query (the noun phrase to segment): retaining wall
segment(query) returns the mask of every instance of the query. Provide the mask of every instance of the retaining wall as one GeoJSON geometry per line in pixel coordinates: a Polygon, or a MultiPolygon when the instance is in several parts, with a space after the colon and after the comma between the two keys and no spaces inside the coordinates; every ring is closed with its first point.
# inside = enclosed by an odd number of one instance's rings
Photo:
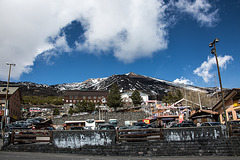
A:
{"type": "Polygon", "coordinates": [[[164,140],[149,141],[139,142],[116,142],[114,132],[106,131],[89,131],[53,131],[53,144],[41,144],[37,143],[33,144],[22,144],[10,145],[4,148],[2,148],[6,151],[16,151],[39,152],[70,153],[95,155],[138,156],[191,156],[195,155],[196,156],[200,155],[205,156],[209,155],[210,156],[214,155],[223,156],[240,156],[240,137],[235,137],[227,138],[224,134],[224,130],[221,129],[221,127],[203,127],[199,128],[192,128],[170,129],[164,129],[164,140]]]}

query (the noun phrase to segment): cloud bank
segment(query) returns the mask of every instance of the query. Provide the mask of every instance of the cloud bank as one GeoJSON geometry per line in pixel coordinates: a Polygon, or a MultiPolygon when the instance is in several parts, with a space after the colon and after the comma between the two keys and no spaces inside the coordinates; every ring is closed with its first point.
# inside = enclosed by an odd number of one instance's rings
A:
{"type": "MultiPolygon", "coordinates": [[[[216,59],[215,57],[211,57],[211,59],[208,55],[208,60],[203,62],[200,67],[199,67],[193,71],[194,73],[203,78],[203,79],[206,83],[210,81],[214,76],[213,72],[212,71],[213,67],[215,67],[216,63],[216,59]]],[[[233,57],[228,55],[223,56],[225,57],[219,56],[218,55],[218,59],[219,67],[225,69],[226,69],[227,64],[232,61],[233,61],[233,57]]]]}
{"type": "Polygon", "coordinates": [[[1,56],[0,63],[0,79],[7,80],[8,67],[5,62],[15,63],[18,65],[13,68],[11,77],[18,80],[22,73],[30,73],[35,60],[39,55],[44,56],[48,63],[49,57],[54,56],[63,52],[70,52],[74,49],[81,51],[87,51],[91,53],[98,54],[109,51],[113,51],[114,56],[121,61],[126,63],[130,63],[142,57],[151,57],[153,53],[167,48],[168,44],[168,28],[171,22],[172,14],[168,14],[173,9],[179,13],[189,14],[194,19],[202,25],[210,26],[217,20],[217,10],[213,10],[211,4],[206,0],[183,0],[175,1],[171,0],[167,3],[160,0],[67,0],[38,0],[34,1],[28,0],[0,0],[0,16],[1,20],[0,35],[0,52],[1,56]],[[69,48],[65,34],[60,34],[60,30],[76,20],[81,22],[85,32],[83,34],[85,41],[83,42],[75,41],[76,48],[69,48]],[[57,37],[54,42],[49,41],[49,37],[57,37]]]}

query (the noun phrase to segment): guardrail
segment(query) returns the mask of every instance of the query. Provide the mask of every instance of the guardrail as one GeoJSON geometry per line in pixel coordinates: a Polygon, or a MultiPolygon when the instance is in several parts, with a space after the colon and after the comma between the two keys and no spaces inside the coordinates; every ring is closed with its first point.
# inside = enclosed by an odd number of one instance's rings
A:
{"type": "Polygon", "coordinates": [[[14,144],[14,142],[47,142],[52,143],[52,137],[53,139],[52,132],[53,131],[45,130],[13,130],[11,135],[10,142],[10,143],[14,144]]]}
{"type": "Polygon", "coordinates": [[[163,129],[161,128],[155,128],[153,129],[129,129],[117,130],[116,133],[116,141],[128,141],[126,142],[135,141],[140,141],[157,140],[163,140],[163,129]]]}
{"type": "Polygon", "coordinates": [[[231,137],[236,136],[240,136],[240,125],[234,125],[230,124],[229,127],[229,136],[231,137]]]}

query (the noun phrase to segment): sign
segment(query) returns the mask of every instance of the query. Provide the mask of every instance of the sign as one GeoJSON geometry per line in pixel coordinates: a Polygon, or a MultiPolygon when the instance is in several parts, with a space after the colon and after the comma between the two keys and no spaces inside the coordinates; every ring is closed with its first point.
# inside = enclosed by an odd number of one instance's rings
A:
{"type": "Polygon", "coordinates": [[[150,124],[150,119],[143,119],[142,121],[147,124],[150,124]]]}
{"type": "Polygon", "coordinates": [[[239,100],[235,100],[233,103],[234,108],[235,107],[240,106],[240,99],[239,100]]]}
{"type": "Polygon", "coordinates": [[[106,99],[104,98],[100,101],[102,101],[102,103],[106,103],[106,99]]]}

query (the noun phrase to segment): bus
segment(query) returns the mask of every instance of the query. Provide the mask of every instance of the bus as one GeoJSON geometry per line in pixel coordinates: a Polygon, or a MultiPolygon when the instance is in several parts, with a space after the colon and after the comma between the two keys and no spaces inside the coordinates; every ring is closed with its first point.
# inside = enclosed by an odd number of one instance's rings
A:
{"type": "Polygon", "coordinates": [[[87,127],[91,127],[91,130],[94,130],[99,128],[97,127],[101,124],[105,123],[105,120],[99,120],[89,119],[87,120],[86,121],[85,126],[87,127]]]}
{"type": "Polygon", "coordinates": [[[42,111],[41,108],[30,108],[29,111],[32,112],[41,112],[42,111]]]}

